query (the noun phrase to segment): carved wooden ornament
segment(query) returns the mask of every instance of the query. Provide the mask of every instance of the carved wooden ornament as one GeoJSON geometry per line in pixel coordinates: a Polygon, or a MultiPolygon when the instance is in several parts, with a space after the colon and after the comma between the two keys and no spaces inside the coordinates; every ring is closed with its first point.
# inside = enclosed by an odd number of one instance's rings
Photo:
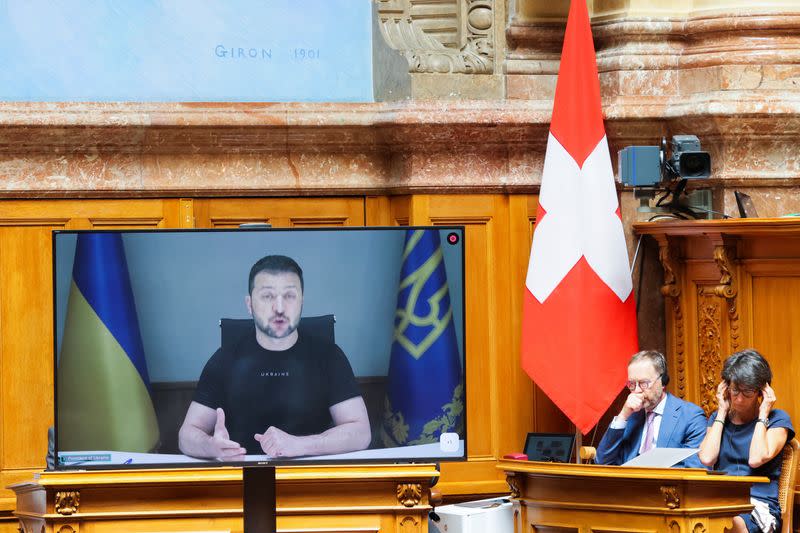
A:
{"type": "Polygon", "coordinates": [[[407,484],[398,484],[397,489],[397,494],[398,502],[407,507],[412,507],[417,505],[420,503],[422,494],[422,488],[421,484],[405,483],[407,484]]]}
{"type": "Polygon", "coordinates": [[[56,492],[55,501],[55,509],[56,513],[67,516],[77,513],[80,505],[80,495],[79,491],[62,491],[56,492]]]}

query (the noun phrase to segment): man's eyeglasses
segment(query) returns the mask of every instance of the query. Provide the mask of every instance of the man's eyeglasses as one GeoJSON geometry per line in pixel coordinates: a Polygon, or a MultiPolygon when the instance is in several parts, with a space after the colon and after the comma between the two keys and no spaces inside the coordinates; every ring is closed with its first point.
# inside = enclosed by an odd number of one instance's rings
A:
{"type": "Polygon", "coordinates": [[[655,379],[651,380],[642,380],[636,381],[630,380],[625,383],[627,387],[631,392],[635,391],[637,386],[642,390],[648,390],[664,373],[658,375],[655,379]]]}
{"type": "Polygon", "coordinates": [[[758,391],[755,389],[745,389],[729,388],[728,390],[731,396],[736,396],[741,395],[744,397],[749,399],[754,397],[758,391]]]}

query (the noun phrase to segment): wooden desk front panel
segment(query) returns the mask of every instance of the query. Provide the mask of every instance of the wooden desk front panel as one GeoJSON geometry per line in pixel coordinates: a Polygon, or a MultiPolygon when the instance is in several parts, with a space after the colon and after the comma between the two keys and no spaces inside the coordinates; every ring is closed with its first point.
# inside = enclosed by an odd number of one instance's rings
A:
{"type": "MultiPolygon", "coordinates": [[[[16,513],[25,532],[82,533],[225,531],[241,532],[243,528],[241,470],[230,468],[186,471],[44,473],[39,481],[14,485],[19,500],[16,513]]],[[[438,474],[432,465],[406,466],[376,466],[369,467],[307,467],[278,469],[278,531],[371,531],[383,533],[423,533],[427,531],[427,514],[430,509],[428,497],[429,484],[438,474]]]]}
{"type": "Polygon", "coordinates": [[[508,461],[501,461],[498,467],[505,471],[515,494],[515,529],[516,533],[539,532],[555,533],[634,532],[642,533],[721,532],[731,526],[733,516],[751,510],[749,491],[752,482],[767,479],[708,475],[705,471],[680,469],[653,469],[508,461]]]}

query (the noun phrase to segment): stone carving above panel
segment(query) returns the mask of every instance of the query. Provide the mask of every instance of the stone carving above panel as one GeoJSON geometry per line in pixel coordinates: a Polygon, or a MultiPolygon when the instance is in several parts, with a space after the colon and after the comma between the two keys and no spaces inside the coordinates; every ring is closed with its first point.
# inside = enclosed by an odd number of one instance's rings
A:
{"type": "Polygon", "coordinates": [[[447,73],[492,74],[494,70],[494,0],[378,0],[378,13],[381,32],[388,45],[406,56],[411,73],[447,73]]]}

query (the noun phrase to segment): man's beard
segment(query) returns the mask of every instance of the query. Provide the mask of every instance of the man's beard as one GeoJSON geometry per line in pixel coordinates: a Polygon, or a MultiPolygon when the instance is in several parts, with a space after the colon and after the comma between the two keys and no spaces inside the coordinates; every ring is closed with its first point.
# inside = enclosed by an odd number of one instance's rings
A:
{"type": "Polygon", "coordinates": [[[283,316],[289,323],[284,333],[279,335],[270,325],[269,322],[265,323],[257,319],[254,320],[257,329],[269,337],[277,339],[285,338],[292,334],[297,329],[299,322],[299,318],[297,322],[293,323],[285,316],[283,316]]]}
{"type": "Polygon", "coordinates": [[[665,393],[661,393],[663,394],[655,398],[651,399],[645,399],[644,403],[643,408],[648,411],[652,410],[659,404],[663,397],[665,393]]]}

